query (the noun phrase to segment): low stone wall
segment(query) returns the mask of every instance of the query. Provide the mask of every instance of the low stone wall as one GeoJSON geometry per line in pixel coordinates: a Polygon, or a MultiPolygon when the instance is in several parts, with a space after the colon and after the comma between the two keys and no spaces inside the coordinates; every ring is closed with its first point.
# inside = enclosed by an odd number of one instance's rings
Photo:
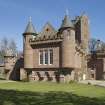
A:
{"type": "Polygon", "coordinates": [[[4,65],[0,65],[0,78],[3,78],[4,80],[5,76],[4,69],[4,65]]]}

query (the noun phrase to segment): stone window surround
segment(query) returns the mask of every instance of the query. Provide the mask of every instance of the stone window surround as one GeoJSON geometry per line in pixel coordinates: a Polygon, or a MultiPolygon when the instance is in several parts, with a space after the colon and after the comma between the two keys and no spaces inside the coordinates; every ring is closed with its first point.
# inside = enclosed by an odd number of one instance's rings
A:
{"type": "Polygon", "coordinates": [[[53,64],[53,49],[49,48],[50,49],[40,49],[39,52],[39,65],[51,65],[53,64]],[[45,52],[48,51],[48,64],[45,64],[45,52]],[[41,62],[40,57],[40,53],[43,52],[43,64],[41,62]],[[52,51],[52,62],[51,64],[51,59],[50,61],[51,57],[50,55],[52,51]]]}

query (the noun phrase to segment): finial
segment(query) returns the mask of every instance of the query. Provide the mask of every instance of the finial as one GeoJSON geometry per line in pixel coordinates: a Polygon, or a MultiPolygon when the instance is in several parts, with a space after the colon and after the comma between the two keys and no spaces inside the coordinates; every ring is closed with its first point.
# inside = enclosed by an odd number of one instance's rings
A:
{"type": "Polygon", "coordinates": [[[32,17],[30,15],[29,19],[29,22],[32,22],[32,17]]]}
{"type": "Polygon", "coordinates": [[[69,15],[69,11],[70,10],[66,9],[66,15],[69,15]]]}
{"type": "Polygon", "coordinates": [[[84,10],[81,15],[82,16],[86,14],[86,12],[84,10]]]}

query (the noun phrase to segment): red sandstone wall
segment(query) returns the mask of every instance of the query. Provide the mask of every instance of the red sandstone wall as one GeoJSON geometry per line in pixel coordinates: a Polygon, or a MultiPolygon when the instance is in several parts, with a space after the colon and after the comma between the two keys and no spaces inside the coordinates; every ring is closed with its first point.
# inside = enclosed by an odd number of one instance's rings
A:
{"type": "Polygon", "coordinates": [[[54,48],[49,47],[47,48],[42,48],[34,49],[34,50],[33,58],[34,68],[59,68],[59,57],[60,51],[59,47],[52,47],[54,48]],[[48,64],[44,64],[40,65],[39,62],[39,51],[41,50],[45,50],[46,49],[53,49],[53,64],[49,65],[48,64]]]}

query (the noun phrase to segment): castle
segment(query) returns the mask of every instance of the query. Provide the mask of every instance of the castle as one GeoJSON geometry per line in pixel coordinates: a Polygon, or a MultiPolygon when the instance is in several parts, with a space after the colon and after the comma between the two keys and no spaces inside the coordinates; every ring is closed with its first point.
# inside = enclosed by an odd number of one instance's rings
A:
{"type": "Polygon", "coordinates": [[[87,55],[88,51],[89,31],[88,18],[86,15],[78,16],[73,20],[72,21],[69,17],[66,13],[59,29],[57,31],[48,21],[45,25],[40,33],[37,33],[33,25],[31,20],[29,20],[28,24],[24,33],[23,34],[23,58],[15,59],[14,55],[6,53],[8,54],[5,57],[5,70],[7,75],[7,79],[19,80],[23,80],[26,79],[30,81],[49,81],[64,82],[68,82],[71,80],[84,80],[88,78],[87,55]]]}

